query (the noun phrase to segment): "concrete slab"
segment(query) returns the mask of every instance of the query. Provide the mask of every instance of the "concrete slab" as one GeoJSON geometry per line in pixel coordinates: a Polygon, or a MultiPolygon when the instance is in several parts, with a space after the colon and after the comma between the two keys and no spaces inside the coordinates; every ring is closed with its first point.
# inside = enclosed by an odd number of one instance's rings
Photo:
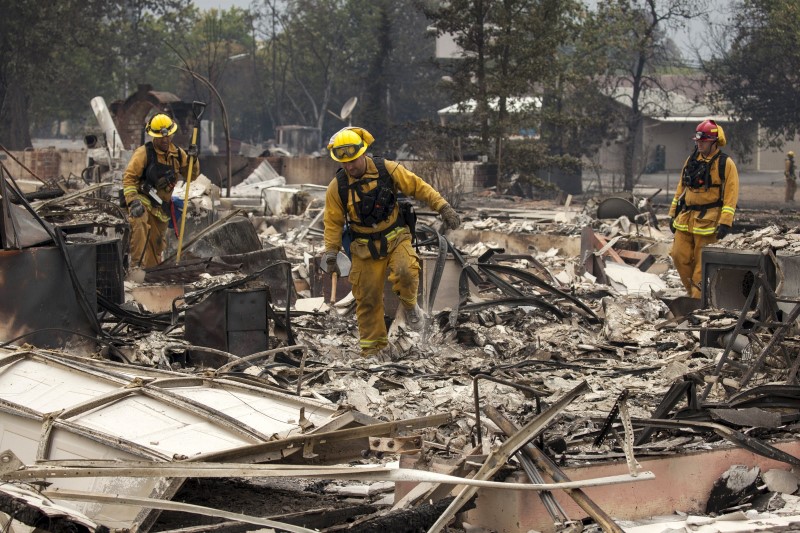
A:
{"type": "MultiPolygon", "coordinates": [[[[656,480],[604,487],[586,488],[585,492],[605,511],[616,519],[633,520],[679,512],[702,514],[714,482],[732,465],[759,466],[763,472],[771,469],[790,470],[789,465],[758,455],[743,449],[726,447],[717,449],[664,457],[637,458],[643,471],[653,471],[656,480]]],[[[546,533],[556,531],[537,494],[532,492],[479,489],[476,508],[465,514],[464,520],[475,526],[485,527],[499,533],[523,533],[534,530],[546,533]]],[[[564,468],[565,473],[572,481],[629,473],[624,461],[605,464],[564,468]]],[[[557,491],[553,494],[571,519],[580,519],[587,516],[565,492],[557,491]]],[[[800,456],[800,441],[773,444],[778,448],[795,456],[800,456]]],[[[395,498],[400,499],[410,488],[410,484],[398,484],[395,498]]],[[[401,467],[412,467],[416,458],[402,456],[401,467]]],[[[521,474],[507,478],[509,482],[524,482],[525,476],[521,474]]]]}

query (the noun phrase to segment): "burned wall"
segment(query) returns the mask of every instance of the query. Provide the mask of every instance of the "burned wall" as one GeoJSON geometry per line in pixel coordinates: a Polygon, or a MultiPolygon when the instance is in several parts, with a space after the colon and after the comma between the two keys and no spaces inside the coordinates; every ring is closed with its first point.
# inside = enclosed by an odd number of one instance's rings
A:
{"type": "Polygon", "coordinates": [[[12,158],[5,154],[0,154],[0,159],[13,178],[21,180],[36,180],[22,165],[29,169],[43,180],[50,180],[73,175],[80,176],[86,165],[86,150],[70,150],[51,148],[11,152],[12,158]],[[13,158],[18,159],[18,164],[13,158]]]}

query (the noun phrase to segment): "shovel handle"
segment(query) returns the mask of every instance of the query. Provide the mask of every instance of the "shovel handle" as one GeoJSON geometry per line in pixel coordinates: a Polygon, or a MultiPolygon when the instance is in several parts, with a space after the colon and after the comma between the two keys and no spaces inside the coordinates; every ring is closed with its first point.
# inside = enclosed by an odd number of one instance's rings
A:
{"type": "Polygon", "coordinates": [[[336,302],[336,298],[337,280],[338,276],[336,272],[331,273],[331,296],[330,303],[333,304],[336,302]]]}

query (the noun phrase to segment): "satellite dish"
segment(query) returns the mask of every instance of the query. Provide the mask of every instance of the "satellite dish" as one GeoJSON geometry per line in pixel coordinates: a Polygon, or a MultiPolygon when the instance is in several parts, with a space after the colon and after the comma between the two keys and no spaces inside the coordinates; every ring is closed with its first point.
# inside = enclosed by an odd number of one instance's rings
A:
{"type": "Polygon", "coordinates": [[[336,115],[336,114],[329,110],[328,111],[330,114],[343,122],[347,121],[350,126],[351,122],[347,120],[350,116],[358,101],[358,98],[354,96],[347,100],[340,111],[340,115],[336,115]]]}
{"type": "Polygon", "coordinates": [[[354,96],[347,100],[343,106],[341,110],[340,116],[342,120],[346,119],[350,116],[358,101],[358,98],[354,96]]]}

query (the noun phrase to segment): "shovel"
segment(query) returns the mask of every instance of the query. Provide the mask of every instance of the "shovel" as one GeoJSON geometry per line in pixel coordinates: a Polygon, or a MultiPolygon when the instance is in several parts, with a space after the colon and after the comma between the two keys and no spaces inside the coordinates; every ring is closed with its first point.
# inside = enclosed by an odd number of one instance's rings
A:
{"type": "MultiPolygon", "coordinates": [[[[340,275],[345,277],[349,276],[351,268],[351,261],[344,252],[339,251],[337,255],[337,266],[340,274],[339,275],[335,272],[330,273],[331,275],[331,292],[330,305],[332,309],[336,301],[336,293],[338,276],[340,275]]],[[[328,273],[327,263],[322,263],[321,268],[324,272],[328,273]]]]}

